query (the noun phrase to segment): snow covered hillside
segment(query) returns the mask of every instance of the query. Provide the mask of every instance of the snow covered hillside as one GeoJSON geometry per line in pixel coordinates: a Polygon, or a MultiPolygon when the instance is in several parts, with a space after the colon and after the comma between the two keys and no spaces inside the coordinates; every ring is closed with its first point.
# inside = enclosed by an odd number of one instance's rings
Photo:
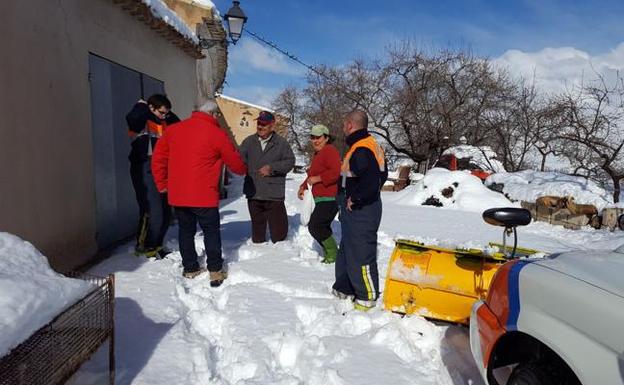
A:
{"type": "MultiPolygon", "coordinates": [[[[217,289],[210,288],[205,274],[193,280],[182,279],[180,255],[176,252],[161,262],[133,257],[131,244],[119,248],[113,256],[93,269],[91,273],[102,275],[112,272],[116,274],[116,302],[117,384],[316,384],[320,385],[349,384],[427,384],[436,385],[483,384],[470,354],[467,328],[434,323],[417,316],[405,317],[383,311],[380,300],[377,308],[368,313],[354,312],[349,302],[335,299],[329,292],[333,279],[333,267],[319,263],[320,251],[304,228],[300,227],[296,191],[302,176],[290,174],[287,183],[287,206],[291,228],[288,239],[278,244],[255,245],[249,242],[250,225],[246,201],[241,195],[241,178],[235,178],[221,209],[224,256],[229,266],[229,278],[217,289]]],[[[480,213],[415,205],[408,201],[400,201],[398,193],[383,193],[384,209],[378,244],[381,287],[395,238],[406,238],[444,246],[482,247],[501,238],[501,229],[484,224],[480,213]]],[[[624,241],[620,233],[588,229],[572,231],[542,223],[535,223],[519,230],[520,245],[546,251],[559,251],[581,248],[614,248],[624,241]]],[[[97,384],[106,368],[105,351],[103,357],[89,362],[70,384],[97,384]]],[[[168,245],[177,250],[176,232],[171,228],[168,245]]],[[[198,236],[196,246],[200,252],[203,246],[198,236]]],[[[339,238],[339,225],[336,220],[334,227],[339,238]]]]}

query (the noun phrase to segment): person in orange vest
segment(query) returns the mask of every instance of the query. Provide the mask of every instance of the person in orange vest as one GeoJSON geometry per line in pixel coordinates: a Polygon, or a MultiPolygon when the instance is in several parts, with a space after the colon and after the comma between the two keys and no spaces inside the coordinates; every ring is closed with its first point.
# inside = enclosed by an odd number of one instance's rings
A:
{"type": "Polygon", "coordinates": [[[170,252],[163,248],[163,241],[171,219],[171,209],[167,202],[167,195],[159,193],[154,182],[150,167],[152,154],[158,140],[165,131],[167,126],[181,121],[171,110],[171,103],[165,95],[159,94],[154,94],[145,101],[140,99],[126,116],[129,136],[132,140],[129,157],[130,165],[130,173],[139,209],[139,219],[135,249],[135,256],[144,255],[148,257],[163,258],[170,252]]]}
{"type": "Polygon", "coordinates": [[[341,226],[342,235],[335,267],[336,279],[332,289],[334,295],[342,299],[352,299],[356,310],[366,311],[375,307],[379,292],[379,283],[377,261],[377,232],[381,221],[382,209],[380,191],[387,178],[387,172],[384,151],[368,131],[368,117],[364,111],[356,109],[348,114],[343,122],[343,131],[345,135],[345,141],[349,148],[343,159],[341,170],[341,182],[337,199],[340,210],[339,219],[341,226]]]}

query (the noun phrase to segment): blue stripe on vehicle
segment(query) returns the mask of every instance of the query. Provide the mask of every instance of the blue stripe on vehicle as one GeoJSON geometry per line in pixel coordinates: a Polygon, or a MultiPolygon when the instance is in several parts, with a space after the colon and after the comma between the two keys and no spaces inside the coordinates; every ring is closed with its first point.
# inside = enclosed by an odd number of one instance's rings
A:
{"type": "Polygon", "coordinates": [[[521,269],[529,263],[529,261],[518,261],[511,267],[508,278],[508,287],[509,309],[509,315],[507,320],[506,329],[509,331],[513,330],[513,331],[517,330],[517,323],[520,311],[519,277],[521,269]]]}

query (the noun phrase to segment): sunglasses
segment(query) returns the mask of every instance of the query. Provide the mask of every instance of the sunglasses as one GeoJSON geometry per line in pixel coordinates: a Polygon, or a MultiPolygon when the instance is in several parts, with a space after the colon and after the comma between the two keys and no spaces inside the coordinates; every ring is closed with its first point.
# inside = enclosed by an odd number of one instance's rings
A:
{"type": "Polygon", "coordinates": [[[170,111],[165,111],[158,109],[154,109],[154,113],[157,115],[161,116],[162,118],[166,118],[169,114],[170,111]]]}
{"type": "Polygon", "coordinates": [[[324,137],[324,135],[317,136],[311,135],[310,134],[310,139],[313,140],[319,139],[324,137]]]}

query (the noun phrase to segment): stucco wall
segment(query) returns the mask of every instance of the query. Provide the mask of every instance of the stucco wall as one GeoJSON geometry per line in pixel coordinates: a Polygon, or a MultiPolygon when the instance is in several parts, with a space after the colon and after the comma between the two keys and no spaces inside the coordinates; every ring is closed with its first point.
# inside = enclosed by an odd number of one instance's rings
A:
{"type": "Polygon", "coordinates": [[[0,78],[0,104],[4,112],[0,125],[0,229],[13,233],[31,242],[48,256],[53,266],[61,271],[86,263],[96,252],[95,231],[95,204],[88,62],[90,52],[163,81],[179,117],[187,117],[193,109],[196,95],[195,60],[109,0],[30,0],[5,2],[0,18],[0,38],[3,50],[0,78]]]}

